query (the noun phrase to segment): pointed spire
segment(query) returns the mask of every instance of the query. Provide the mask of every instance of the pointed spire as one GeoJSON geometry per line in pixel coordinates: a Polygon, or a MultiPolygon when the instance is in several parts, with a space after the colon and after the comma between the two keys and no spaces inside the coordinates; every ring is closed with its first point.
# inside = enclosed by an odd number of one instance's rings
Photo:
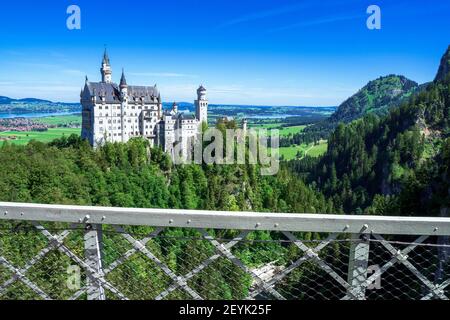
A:
{"type": "Polygon", "coordinates": [[[124,70],[122,67],[122,74],[120,82],[120,86],[121,88],[123,87],[127,87],[127,84],[124,72],[124,70]]]}
{"type": "Polygon", "coordinates": [[[88,82],[88,77],[86,74],[85,79],[85,84],[88,84],[89,80],[88,82]]]}
{"type": "Polygon", "coordinates": [[[110,63],[109,57],[108,55],[106,46],[105,45],[104,56],[103,54],[103,59],[102,63],[105,64],[109,65],[110,63]]]}

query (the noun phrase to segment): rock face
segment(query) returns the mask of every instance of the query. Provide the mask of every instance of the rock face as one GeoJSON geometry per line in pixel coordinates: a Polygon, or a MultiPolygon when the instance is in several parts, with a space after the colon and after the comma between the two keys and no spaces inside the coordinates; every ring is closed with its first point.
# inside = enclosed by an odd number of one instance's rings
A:
{"type": "Polygon", "coordinates": [[[389,75],[372,81],[371,81],[356,93],[341,104],[336,112],[332,115],[331,120],[334,122],[342,122],[347,123],[359,118],[368,113],[386,114],[390,108],[398,105],[403,99],[407,98],[419,89],[419,84],[400,75],[389,75]]]}
{"type": "Polygon", "coordinates": [[[440,81],[444,79],[448,74],[450,71],[450,44],[446,52],[441,59],[440,65],[436,76],[435,81],[440,81]]]}

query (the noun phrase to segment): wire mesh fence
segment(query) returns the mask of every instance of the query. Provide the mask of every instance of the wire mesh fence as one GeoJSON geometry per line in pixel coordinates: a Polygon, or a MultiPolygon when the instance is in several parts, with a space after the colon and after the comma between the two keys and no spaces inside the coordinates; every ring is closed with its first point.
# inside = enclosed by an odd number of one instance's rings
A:
{"type": "Polygon", "coordinates": [[[0,299],[130,299],[134,300],[215,299],[233,300],[240,299],[336,300],[341,299],[402,299],[448,299],[450,295],[450,247],[446,244],[449,238],[433,236],[404,236],[358,235],[325,233],[221,230],[135,226],[96,225],[37,222],[1,221],[0,226],[0,299]]]}

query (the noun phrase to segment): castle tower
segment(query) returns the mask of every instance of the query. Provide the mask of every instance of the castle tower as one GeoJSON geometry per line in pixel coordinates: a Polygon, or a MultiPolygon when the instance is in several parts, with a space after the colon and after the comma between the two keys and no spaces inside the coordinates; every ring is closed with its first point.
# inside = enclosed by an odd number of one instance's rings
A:
{"type": "Polygon", "coordinates": [[[173,114],[177,114],[178,112],[178,106],[175,101],[172,106],[172,110],[173,114]]]}
{"type": "Polygon", "coordinates": [[[246,131],[247,133],[248,125],[248,120],[244,118],[242,121],[242,129],[245,135],[246,131]]]}
{"type": "Polygon", "coordinates": [[[127,132],[124,128],[124,122],[125,124],[124,117],[124,113],[127,108],[128,100],[128,87],[123,68],[122,70],[122,74],[119,87],[120,88],[121,102],[121,132],[122,142],[128,141],[128,137],[127,132]]]}
{"type": "Polygon", "coordinates": [[[107,83],[111,83],[112,81],[112,71],[108,54],[107,53],[106,48],[103,57],[101,69],[100,69],[102,77],[102,82],[107,83]]]}
{"type": "Polygon", "coordinates": [[[207,111],[208,105],[208,101],[206,95],[207,92],[205,88],[201,85],[197,90],[197,100],[195,100],[196,113],[196,117],[199,121],[200,123],[205,122],[207,123],[207,116],[208,112],[207,111]]]}

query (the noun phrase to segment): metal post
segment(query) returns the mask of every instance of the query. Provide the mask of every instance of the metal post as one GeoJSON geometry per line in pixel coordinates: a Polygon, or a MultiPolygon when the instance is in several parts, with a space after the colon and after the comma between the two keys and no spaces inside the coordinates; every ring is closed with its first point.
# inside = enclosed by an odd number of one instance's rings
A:
{"type": "Polygon", "coordinates": [[[359,300],[364,300],[365,298],[366,287],[361,286],[367,279],[368,263],[370,248],[370,244],[368,239],[361,238],[361,236],[366,237],[366,235],[352,234],[352,239],[350,247],[349,265],[348,272],[348,282],[351,287],[351,289],[355,294],[359,300]]]}
{"type": "MultiPolygon", "coordinates": [[[[85,260],[86,264],[88,265],[99,274],[103,276],[102,261],[101,249],[102,237],[102,226],[97,224],[87,224],[85,233],[84,238],[85,260]]],[[[86,274],[87,300],[105,300],[105,294],[104,290],[99,281],[97,281],[90,271],[86,269],[86,274]]]]}

